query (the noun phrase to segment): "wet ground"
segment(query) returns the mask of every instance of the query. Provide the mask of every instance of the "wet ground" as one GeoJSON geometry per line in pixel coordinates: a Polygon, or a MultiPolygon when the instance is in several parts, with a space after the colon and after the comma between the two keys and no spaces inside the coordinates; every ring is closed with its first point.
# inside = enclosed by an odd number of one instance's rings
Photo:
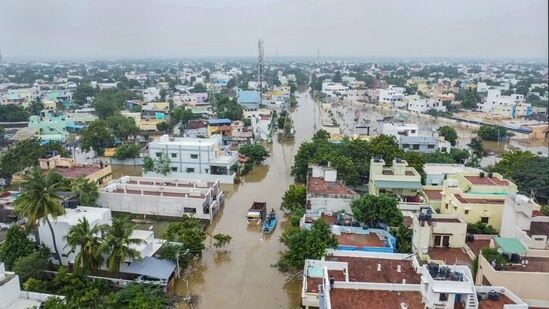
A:
{"type": "MultiPolygon", "coordinates": [[[[257,227],[248,226],[245,219],[246,214],[253,201],[266,201],[268,208],[279,208],[283,194],[293,181],[290,171],[294,156],[301,142],[312,137],[318,112],[317,106],[307,93],[299,93],[298,98],[298,107],[292,114],[296,131],[295,141],[280,143],[275,139],[270,148],[270,157],[263,164],[241,179],[241,183],[233,186],[224,186],[226,197],[225,207],[208,228],[210,234],[221,233],[232,235],[233,239],[227,247],[222,249],[208,249],[199,264],[187,278],[177,282],[176,295],[198,295],[198,302],[192,308],[300,308],[300,299],[301,277],[291,278],[280,272],[273,266],[277,261],[279,254],[284,248],[279,239],[286,222],[282,222],[271,235],[263,236],[257,227]]],[[[181,304],[179,308],[191,308],[188,304],[181,304]]]]}

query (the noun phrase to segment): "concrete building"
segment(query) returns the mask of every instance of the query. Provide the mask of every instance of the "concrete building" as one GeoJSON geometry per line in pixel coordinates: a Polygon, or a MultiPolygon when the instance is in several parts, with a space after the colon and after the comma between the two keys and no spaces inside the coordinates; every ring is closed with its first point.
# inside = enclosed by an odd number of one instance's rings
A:
{"type": "Polygon", "coordinates": [[[244,117],[250,119],[255,141],[267,141],[272,138],[273,127],[271,127],[272,119],[272,111],[267,109],[260,109],[256,110],[250,110],[244,111],[244,117]]]}
{"type": "Polygon", "coordinates": [[[101,188],[97,204],[103,207],[119,212],[126,212],[134,214],[174,217],[191,216],[195,218],[211,221],[224,204],[224,194],[220,187],[219,181],[211,182],[183,179],[125,176],[119,179],[111,181],[105,188],[101,188]]]}
{"type": "Polygon", "coordinates": [[[250,110],[256,110],[260,107],[261,101],[261,94],[259,91],[251,90],[240,90],[239,88],[237,95],[237,100],[238,104],[242,105],[245,109],[250,110]]]}
{"type": "Polygon", "coordinates": [[[399,138],[399,147],[405,151],[416,151],[426,153],[430,153],[438,151],[449,153],[451,149],[451,144],[442,138],[436,138],[432,136],[412,136],[401,135],[399,138]]]}
{"type": "MultiPolygon", "coordinates": [[[[171,171],[167,177],[181,178],[186,179],[201,179],[209,181],[214,181],[218,180],[222,183],[234,183],[238,166],[238,156],[236,152],[226,152],[221,150],[221,139],[217,136],[205,139],[199,138],[176,138],[163,135],[160,139],[149,144],[149,156],[154,159],[160,158],[165,155],[170,161],[170,167],[171,171]]],[[[150,172],[146,174],[148,175],[160,177],[163,176],[150,172]]]]}
{"type": "Polygon", "coordinates": [[[500,234],[503,237],[517,238],[527,249],[547,250],[549,254],[549,217],[542,215],[539,205],[532,199],[530,199],[524,195],[519,194],[515,195],[508,195],[505,200],[502,224],[500,234]]]}
{"type": "Polygon", "coordinates": [[[404,101],[404,96],[405,88],[401,87],[398,87],[391,85],[386,89],[379,89],[379,103],[389,105],[398,108],[402,108],[406,107],[406,103],[404,101]]]}
{"type": "Polygon", "coordinates": [[[72,133],[81,132],[85,127],[85,125],[81,123],[77,123],[68,115],[57,113],[52,110],[42,110],[39,116],[30,116],[28,126],[37,132],[36,135],[44,142],[54,141],[59,142],[64,142],[71,132],[72,133]]]}
{"type": "Polygon", "coordinates": [[[414,198],[418,196],[421,189],[421,176],[414,168],[408,167],[408,163],[404,160],[397,158],[393,160],[392,166],[385,166],[384,159],[372,158],[370,164],[369,189],[369,193],[377,195],[383,193],[394,195],[403,199],[414,198]]]}
{"type": "Polygon", "coordinates": [[[531,105],[524,102],[524,96],[519,94],[506,95],[502,95],[500,89],[488,89],[486,99],[478,105],[479,110],[486,113],[507,118],[512,118],[529,116],[533,113],[531,105]]]}
{"type": "Polygon", "coordinates": [[[423,98],[418,95],[412,95],[407,97],[406,95],[405,100],[407,104],[407,109],[410,111],[420,113],[426,113],[431,110],[439,112],[446,112],[447,110],[446,106],[441,101],[429,98],[423,98]]]}
{"type": "Polygon", "coordinates": [[[505,309],[528,309],[527,305],[521,298],[502,286],[475,286],[471,272],[467,266],[454,265],[448,266],[433,264],[420,266],[416,257],[404,254],[395,254],[330,250],[322,260],[306,260],[304,270],[302,296],[302,304],[305,308],[318,307],[322,309],[341,308],[374,308],[378,309],[393,308],[430,308],[451,309],[455,308],[476,309],[500,308],[505,309]]]}
{"type": "Polygon", "coordinates": [[[345,86],[340,83],[333,82],[329,81],[330,82],[323,82],[322,85],[322,93],[323,93],[331,97],[341,96],[346,95],[349,88],[349,87],[345,86]]]}
{"type": "Polygon", "coordinates": [[[360,195],[341,182],[337,180],[337,170],[326,166],[312,165],[310,168],[310,174],[307,183],[307,191],[306,212],[309,213],[317,214],[321,212],[335,212],[343,210],[348,213],[351,213],[350,203],[360,195]]]}
{"type": "Polygon", "coordinates": [[[19,277],[16,273],[6,271],[4,263],[0,262],[0,309],[16,309],[35,308],[39,308],[42,302],[45,302],[48,298],[52,297],[64,299],[64,296],[61,296],[34,292],[22,291],[20,287],[21,285],[19,277]]]}
{"type": "Polygon", "coordinates": [[[504,204],[505,199],[507,194],[514,194],[518,191],[516,185],[510,181],[503,178],[500,174],[479,172],[481,173],[461,173],[449,177],[445,182],[442,193],[442,198],[440,210],[441,214],[455,214],[460,216],[468,223],[473,223],[482,222],[492,226],[499,232],[501,228],[504,204]]]}
{"type": "Polygon", "coordinates": [[[426,179],[425,184],[431,186],[443,186],[445,179],[449,176],[456,175],[460,173],[478,174],[483,171],[477,168],[467,167],[463,164],[454,164],[432,163],[425,163],[424,166],[424,171],[426,175],[426,179]]]}
{"type": "Polygon", "coordinates": [[[90,181],[97,183],[99,185],[105,184],[112,179],[112,169],[110,165],[96,164],[77,165],[74,158],[64,158],[59,155],[54,154],[39,158],[39,165],[42,170],[53,170],[57,173],[68,179],[74,179],[80,177],[84,177],[90,181]]]}
{"type": "Polygon", "coordinates": [[[394,136],[397,140],[398,141],[401,135],[402,136],[418,136],[418,133],[419,129],[417,125],[413,124],[401,124],[387,123],[383,123],[382,132],[382,134],[387,135],[394,136]]]}

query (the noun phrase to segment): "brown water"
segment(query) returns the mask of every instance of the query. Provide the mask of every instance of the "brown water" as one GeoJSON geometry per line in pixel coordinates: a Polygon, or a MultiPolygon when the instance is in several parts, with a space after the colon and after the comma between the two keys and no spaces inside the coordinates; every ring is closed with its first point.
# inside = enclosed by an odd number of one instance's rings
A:
{"type": "MultiPolygon", "coordinates": [[[[266,201],[268,207],[278,209],[284,192],[293,181],[290,171],[294,156],[301,142],[310,138],[313,134],[318,111],[316,103],[305,92],[298,96],[298,107],[292,114],[296,131],[296,138],[294,142],[279,143],[275,138],[270,148],[270,156],[262,166],[257,167],[249,174],[242,178],[240,184],[224,187],[226,202],[222,211],[208,228],[209,234],[221,233],[230,234],[234,238],[226,248],[218,249],[209,248],[204,254],[202,259],[188,277],[188,290],[186,279],[178,280],[175,293],[183,296],[189,293],[198,297],[198,302],[192,308],[300,308],[300,299],[301,277],[292,278],[280,272],[273,266],[277,261],[279,254],[284,248],[279,239],[286,222],[281,222],[272,235],[263,235],[258,228],[248,226],[245,217],[248,209],[254,201],[266,201]]],[[[181,304],[178,308],[191,308],[188,304],[181,304]]]]}

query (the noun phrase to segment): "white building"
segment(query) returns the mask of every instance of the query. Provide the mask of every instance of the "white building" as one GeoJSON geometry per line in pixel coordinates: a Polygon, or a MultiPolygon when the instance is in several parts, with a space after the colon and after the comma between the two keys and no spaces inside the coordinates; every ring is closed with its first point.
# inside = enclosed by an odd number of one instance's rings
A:
{"type": "Polygon", "coordinates": [[[503,237],[516,238],[528,249],[549,250],[549,216],[535,215],[535,211],[540,212],[540,206],[531,199],[521,194],[515,195],[508,195],[505,201],[500,235],[503,237]]]}
{"type": "Polygon", "coordinates": [[[35,308],[39,308],[42,302],[46,301],[49,297],[54,297],[62,299],[65,297],[61,296],[34,292],[21,291],[19,276],[13,272],[9,272],[5,270],[5,264],[0,261],[0,309],[12,309],[35,308]]]}
{"type": "Polygon", "coordinates": [[[456,175],[462,173],[467,173],[478,174],[483,171],[477,168],[467,167],[463,164],[454,164],[432,163],[425,163],[424,166],[424,171],[426,175],[425,180],[425,184],[429,186],[443,186],[445,179],[449,176],[456,175]]]}
{"type": "Polygon", "coordinates": [[[159,89],[155,87],[150,87],[143,90],[143,100],[146,102],[151,102],[160,99],[160,89],[159,89]]]}
{"type": "MultiPolygon", "coordinates": [[[[221,148],[221,136],[203,139],[204,138],[176,138],[163,135],[160,139],[149,144],[149,157],[156,159],[166,156],[170,162],[170,172],[166,177],[190,179],[201,179],[210,181],[214,181],[218,180],[222,183],[234,183],[239,160],[237,152],[224,152],[221,148]]],[[[146,175],[162,177],[160,174],[150,172],[146,175]]]]}
{"type": "Polygon", "coordinates": [[[267,109],[260,109],[256,110],[245,110],[243,116],[251,120],[251,125],[255,140],[267,141],[271,133],[270,127],[272,120],[272,111],[267,109]]]}
{"type": "Polygon", "coordinates": [[[337,180],[337,170],[330,167],[315,165],[311,165],[311,173],[307,182],[307,198],[306,196],[307,213],[331,212],[335,212],[343,210],[347,213],[351,213],[351,202],[360,196],[355,191],[337,180]]]}
{"type": "Polygon", "coordinates": [[[479,110],[485,113],[489,113],[493,115],[509,118],[524,117],[532,114],[532,108],[530,104],[524,102],[524,96],[519,94],[506,95],[502,95],[500,89],[489,89],[487,92],[487,96],[483,102],[478,105],[479,110]]]}
{"type": "Polygon", "coordinates": [[[329,81],[327,82],[323,82],[322,85],[322,93],[323,93],[329,96],[333,96],[344,95],[347,93],[348,87],[341,84],[342,83],[337,83],[329,81]]]}
{"type": "Polygon", "coordinates": [[[401,87],[398,87],[391,85],[386,89],[379,89],[379,102],[383,104],[387,104],[398,108],[402,108],[406,106],[404,100],[404,96],[405,88],[401,87]]]}
{"type": "Polygon", "coordinates": [[[400,136],[404,135],[405,136],[418,136],[418,133],[419,129],[417,125],[413,124],[400,124],[388,123],[384,123],[382,129],[382,134],[387,135],[394,136],[397,140],[398,141],[400,137],[400,136]]]}
{"type": "Polygon", "coordinates": [[[429,98],[422,98],[417,95],[413,95],[409,96],[406,96],[405,100],[407,103],[407,107],[409,111],[420,113],[425,113],[430,110],[434,110],[438,112],[446,112],[447,110],[446,106],[441,101],[429,98]]]}
{"type": "Polygon", "coordinates": [[[212,220],[224,203],[224,194],[220,187],[219,181],[209,182],[196,180],[125,176],[119,179],[111,181],[106,187],[101,189],[97,203],[101,206],[119,212],[125,212],[137,214],[174,217],[191,216],[199,219],[212,220]]]}

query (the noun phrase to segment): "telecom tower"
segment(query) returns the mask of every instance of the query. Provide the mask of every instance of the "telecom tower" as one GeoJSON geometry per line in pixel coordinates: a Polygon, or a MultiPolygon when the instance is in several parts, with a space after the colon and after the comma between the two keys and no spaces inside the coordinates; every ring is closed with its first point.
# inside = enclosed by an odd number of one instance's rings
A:
{"type": "Polygon", "coordinates": [[[263,40],[260,39],[258,42],[258,83],[260,94],[260,106],[262,103],[262,86],[264,70],[264,51],[263,40]]]}

